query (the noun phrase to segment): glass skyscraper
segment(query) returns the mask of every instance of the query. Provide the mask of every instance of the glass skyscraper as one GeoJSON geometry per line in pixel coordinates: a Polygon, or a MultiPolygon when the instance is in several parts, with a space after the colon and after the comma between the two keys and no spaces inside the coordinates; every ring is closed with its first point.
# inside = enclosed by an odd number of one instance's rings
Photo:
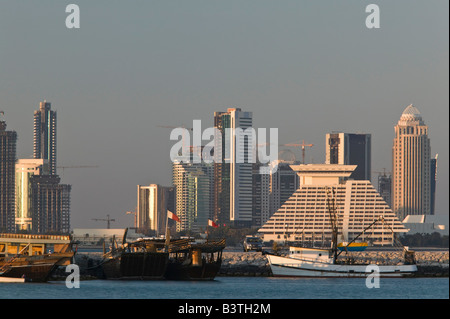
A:
{"type": "Polygon", "coordinates": [[[326,135],[326,164],[358,165],[351,177],[356,180],[371,180],[371,135],[363,133],[331,133],[326,135]]]}
{"type": "Polygon", "coordinates": [[[212,219],[211,213],[213,205],[213,175],[214,168],[212,163],[186,163],[179,161],[173,161],[173,183],[175,190],[175,207],[176,215],[180,218],[180,222],[176,224],[176,231],[193,231],[195,232],[204,231],[208,225],[208,219],[212,219]]]}
{"type": "Polygon", "coordinates": [[[232,225],[238,227],[250,227],[252,223],[252,206],[253,196],[252,175],[253,159],[251,154],[255,136],[245,135],[241,138],[237,138],[236,130],[243,130],[252,129],[253,116],[252,112],[244,112],[239,108],[230,108],[225,112],[214,112],[214,125],[221,134],[221,138],[216,137],[214,141],[221,142],[221,147],[216,146],[214,151],[220,153],[214,155],[220,160],[214,164],[214,219],[222,224],[232,225]]]}
{"type": "Polygon", "coordinates": [[[48,161],[49,169],[49,175],[56,175],[56,161],[57,157],[56,150],[56,134],[57,122],[56,111],[51,111],[51,103],[44,100],[44,102],[40,102],[39,110],[34,111],[34,148],[33,157],[36,159],[43,159],[48,161]]]}

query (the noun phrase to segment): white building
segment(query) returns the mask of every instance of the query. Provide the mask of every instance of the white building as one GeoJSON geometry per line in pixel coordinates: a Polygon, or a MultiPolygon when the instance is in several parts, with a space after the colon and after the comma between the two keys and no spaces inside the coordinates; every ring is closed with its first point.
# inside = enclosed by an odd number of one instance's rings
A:
{"type": "Polygon", "coordinates": [[[419,233],[422,234],[431,234],[436,232],[442,235],[449,235],[449,219],[448,215],[408,215],[402,222],[405,227],[409,229],[408,235],[419,233]]]}
{"type": "Polygon", "coordinates": [[[381,217],[385,218],[383,222],[376,223],[360,238],[374,244],[379,245],[392,244],[395,233],[402,233],[408,231],[395,215],[387,204],[368,180],[354,180],[348,179],[357,165],[321,164],[308,164],[306,165],[291,165],[292,169],[299,175],[300,186],[288,200],[271,217],[264,226],[258,230],[263,234],[265,241],[296,241],[322,243],[328,244],[331,240],[330,207],[332,193],[331,189],[335,191],[334,201],[338,219],[338,225],[341,235],[339,241],[350,241],[381,217]]]}

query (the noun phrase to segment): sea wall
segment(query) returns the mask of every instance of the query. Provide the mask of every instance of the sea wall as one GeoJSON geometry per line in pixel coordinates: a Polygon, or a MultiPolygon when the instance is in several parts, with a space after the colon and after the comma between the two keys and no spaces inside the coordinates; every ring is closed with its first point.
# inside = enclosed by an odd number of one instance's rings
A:
{"type": "MultiPolygon", "coordinates": [[[[272,274],[266,257],[260,252],[233,252],[223,251],[222,265],[218,276],[271,276],[272,274]]],[[[449,251],[419,251],[415,253],[418,267],[418,271],[415,276],[420,276],[449,277],[449,251]]],[[[91,252],[89,253],[77,253],[75,257],[75,263],[80,266],[81,274],[86,277],[98,278],[102,278],[103,274],[100,266],[102,253],[97,253],[91,252]]],[[[402,259],[399,252],[387,251],[368,251],[363,254],[372,260],[372,263],[379,264],[387,263],[392,264],[402,263],[402,259]]]]}

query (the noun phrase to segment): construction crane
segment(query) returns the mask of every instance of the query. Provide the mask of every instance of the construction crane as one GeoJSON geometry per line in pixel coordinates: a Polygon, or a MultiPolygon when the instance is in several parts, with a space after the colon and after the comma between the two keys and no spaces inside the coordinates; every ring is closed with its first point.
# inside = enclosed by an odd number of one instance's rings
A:
{"type": "Polygon", "coordinates": [[[303,139],[301,144],[299,143],[298,143],[280,144],[280,146],[297,147],[301,147],[302,151],[302,164],[305,164],[305,148],[307,147],[311,147],[315,144],[305,144],[304,140],[303,139]]]}
{"type": "Polygon", "coordinates": [[[110,215],[108,213],[107,218],[108,219],[100,219],[94,218],[91,220],[98,221],[107,221],[107,229],[110,229],[110,222],[115,221],[115,219],[110,219],[110,215]]]}

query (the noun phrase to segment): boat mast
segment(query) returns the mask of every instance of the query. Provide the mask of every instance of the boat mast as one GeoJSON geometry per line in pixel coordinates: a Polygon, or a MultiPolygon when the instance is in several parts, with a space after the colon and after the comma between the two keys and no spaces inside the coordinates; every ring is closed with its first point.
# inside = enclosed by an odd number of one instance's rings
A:
{"type": "Polygon", "coordinates": [[[337,217],[335,203],[335,192],[334,188],[331,188],[331,199],[330,196],[330,188],[326,187],[326,191],[327,203],[330,219],[332,235],[331,241],[332,240],[331,252],[333,255],[333,263],[335,263],[338,255],[337,254],[337,242],[338,232],[337,217]]]}

